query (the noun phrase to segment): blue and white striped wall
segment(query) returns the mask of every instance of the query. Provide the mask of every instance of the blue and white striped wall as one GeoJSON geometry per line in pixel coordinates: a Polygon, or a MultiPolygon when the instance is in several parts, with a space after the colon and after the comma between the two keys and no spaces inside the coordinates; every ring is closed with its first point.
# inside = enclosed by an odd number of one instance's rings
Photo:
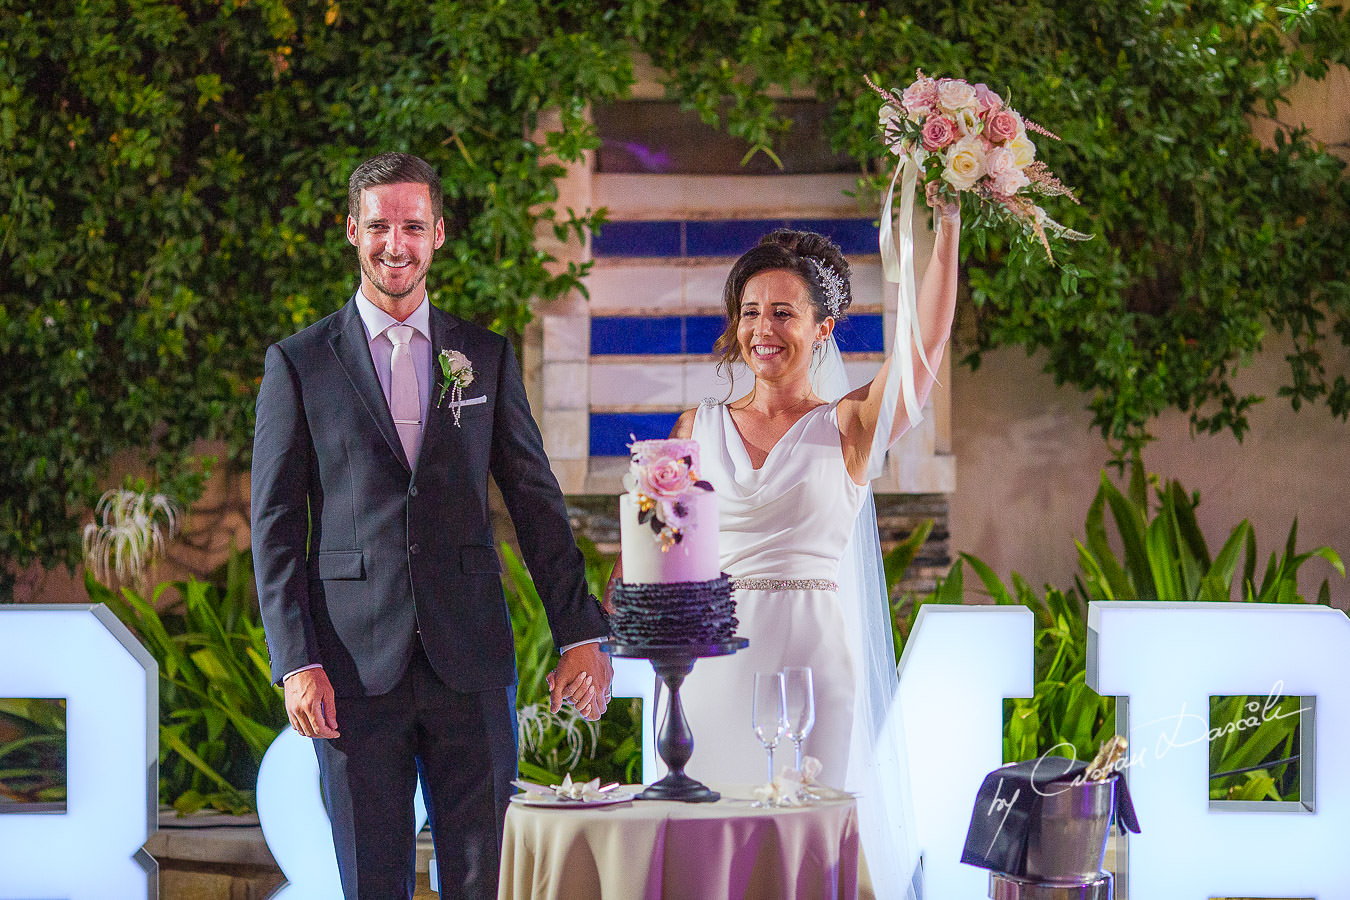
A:
{"type": "MultiPolygon", "coordinates": [[[[587,248],[594,265],[586,280],[589,300],[572,297],[540,312],[534,361],[527,340],[525,369],[550,458],[566,494],[617,494],[631,439],[667,436],[679,413],[708,397],[741,396],[753,383],[744,368],[734,373],[734,384],[716,372],[711,346],[726,325],[720,296],[733,261],[771,229],[786,226],[825,233],[841,245],[852,266],[854,306],[837,333],[852,383],[861,384],[873,377],[884,358],[893,328],[894,287],[882,285],[875,219],[860,214],[853,200],[842,193],[854,184],[849,176],[675,176],[603,175],[581,172],[574,176],[591,190],[590,205],[607,207],[611,220],[587,248]]],[[[892,451],[892,467],[875,486],[881,492],[940,493],[954,488],[954,465],[945,452],[945,393],[938,391],[937,408],[892,451]]]]}

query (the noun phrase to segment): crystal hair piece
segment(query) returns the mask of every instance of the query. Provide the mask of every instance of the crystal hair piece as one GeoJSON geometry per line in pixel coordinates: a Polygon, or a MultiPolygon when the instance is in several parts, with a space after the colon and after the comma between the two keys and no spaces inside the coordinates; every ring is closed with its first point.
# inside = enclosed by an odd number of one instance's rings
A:
{"type": "Polygon", "coordinates": [[[845,283],[843,278],[837,273],[832,265],[823,264],[815,258],[807,256],[806,260],[811,266],[814,272],[818,283],[825,295],[825,305],[831,317],[838,317],[842,308],[845,296],[845,283]]]}

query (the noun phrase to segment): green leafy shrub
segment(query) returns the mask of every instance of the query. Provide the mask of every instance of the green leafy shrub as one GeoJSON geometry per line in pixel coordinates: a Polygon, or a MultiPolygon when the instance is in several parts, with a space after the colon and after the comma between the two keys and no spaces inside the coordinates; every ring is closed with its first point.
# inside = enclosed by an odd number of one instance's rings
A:
{"type": "MultiPolygon", "coordinates": [[[[205,807],[241,814],[256,809],[254,792],[259,764],[268,747],[287,722],[281,690],[272,685],[264,634],[254,592],[250,551],[233,552],[218,574],[219,585],[192,580],[159,584],[148,599],[125,587],[116,593],[86,574],[86,586],[92,601],[105,603],[144,643],[160,665],[160,800],[186,814],[205,807]],[[174,603],[168,591],[176,591],[180,600],[174,603]]],[[[534,583],[509,544],[501,550],[507,569],[503,584],[512,615],[519,680],[517,700],[522,734],[521,770],[525,777],[546,782],[570,771],[577,777],[633,782],[641,780],[641,700],[614,701],[600,723],[584,722],[570,706],[550,715],[545,677],[556,665],[556,654],[534,583]]],[[[592,591],[603,587],[613,563],[583,540],[592,591]]],[[[9,712],[14,700],[0,702],[0,718],[9,712]]]]}
{"type": "Polygon", "coordinates": [[[60,804],[65,802],[67,796],[65,770],[66,744],[65,699],[30,698],[16,699],[0,699],[0,810],[10,803],[60,804]]]}
{"type": "MultiPolygon", "coordinates": [[[[1331,547],[1297,551],[1297,521],[1292,525],[1282,554],[1271,553],[1258,579],[1259,558],[1251,525],[1246,519],[1233,529],[1217,555],[1211,555],[1194,513],[1200,499],[1172,479],[1155,486],[1152,503],[1143,467],[1136,456],[1126,494],[1104,474],[1085,519],[1086,542],[1078,542],[1080,573],[1069,591],[1047,586],[1040,595],[1016,572],[1010,589],[985,562],[964,552],[930,598],[908,597],[895,613],[897,645],[909,635],[919,608],[926,603],[963,603],[966,597],[965,566],[974,570],[984,595],[996,605],[1025,605],[1036,615],[1034,696],[1006,700],[1003,757],[1008,762],[1048,754],[1090,759],[1105,739],[1115,733],[1115,699],[1098,695],[1086,683],[1087,603],[1108,600],[1209,601],[1302,603],[1296,576],[1305,563],[1319,557],[1344,578],[1344,563],[1331,547]],[[1118,555],[1107,536],[1107,510],[1124,554],[1118,555]]],[[[1232,731],[1210,744],[1212,773],[1248,770],[1211,781],[1211,799],[1297,799],[1298,769],[1287,761],[1299,752],[1298,698],[1280,700],[1259,727],[1232,731]]],[[[1270,698],[1236,696],[1211,699],[1210,727],[1219,728],[1244,716],[1248,703],[1264,707],[1270,698]]],[[[1324,579],[1317,602],[1328,603],[1329,584],[1324,579]]],[[[888,568],[889,583],[897,583],[903,570],[888,568]]],[[[896,563],[905,557],[898,548],[896,563]]]]}
{"type": "Polygon", "coordinates": [[[281,691],[272,685],[266,643],[254,593],[250,551],[231,552],[219,586],[193,579],[159,584],[148,599],[125,587],[115,593],[86,573],[86,587],[92,601],[105,603],[145,644],[159,664],[159,736],[160,800],[185,814],[207,807],[238,814],[254,810],[257,773],[264,753],[287,722],[281,691]],[[179,595],[176,603],[164,595],[171,589],[179,595]]]}
{"type": "MultiPolygon", "coordinates": [[[[546,675],[557,665],[557,655],[536,588],[523,564],[509,545],[503,544],[500,551],[507,571],[504,581],[514,631],[519,682],[517,698],[521,730],[521,774],[526,778],[543,784],[558,783],[564,774],[571,773],[574,781],[600,777],[603,782],[640,783],[642,774],[641,731],[643,708],[639,699],[615,699],[599,722],[585,722],[571,706],[564,705],[557,714],[550,713],[546,675]]],[[[596,596],[601,596],[614,560],[597,553],[593,543],[583,537],[579,541],[586,556],[589,587],[596,596]]]]}
{"type": "Polygon", "coordinates": [[[199,495],[198,441],[224,439],[232,464],[246,464],[264,347],[338,308],[355,290],[357,266],[343,234],[347,176],[358,162],[385,150],[410,150],[430,160],[444,178],[448,237],[429,274],[433,303],[502,331],[519,332],[534,298],[554,298],[576,287],[585,266],[559,263],[535,241],[539,234],[579,234],[600,220],[586,210],[554,215],[561,165],[596,144],[583,101],[612,97],[632,81],[628,48],[599,5],[508,0],[431,5],[404,1],[340,5],[329,0],[262,0],[215,3],[5,0],[0,6],[0,258],[0,559],[0,596],[13,581],[9,566],[73,564],[79,560],[80,516],[93,504],[110,458],[129,449],[150,460],[155,488],[188,505],[199,495]]]}
{"type": "Polygon", "coordinates": [[[1212,3],[938,2],[910,6],[845,0],[661,3],[645,0],[345,4],[316,0],[205,3],[6,0],[0,7],[0,371],[0,594],[13,566],[71,564],[79,558],[79,524],[113,455],[134,450],[153,462],[155,488],[188,505],[200,492],[197,441],[224,439],[232,466],[246,461],[264,346],[333,310],[352,293],[356,269],[341,232],[346,176],[360,159],[394,148],[425,155],[445,177],[449,237],[430,274],[434,303],[512,333],[528,319],[531,298],[555,298],[576,287],[585,267],[557,264],[536,236],[580,235],[602,220],[584,209],[553,216],[561,160],[574,160],[597,143],[586,104],[620,99],[632,83],[634,48],[656,62],[669,94],[755,148],[773,151],[786,125],[773,100],[786,86],[835,104],[826,128],[833,143],[875,173],[877,102],[860,76],[902,85],[919,65],[932,73],[988,82],[1065,139],[1043,152],[1085,203],[1054,210],[1068,226],[1096,234],[1054,269],[1035,256],[1012,253],[999,235],[971,234],[962,248],[973,365],[993,346],[1043,349],[1055,379],[1083,390],[1100,432],[1123,449],[1145,443],[1150,420],[1172,406],[1190,413],[1198,430],[1244,433],[1254,397],[1232,379],[1274,330],[1293,339],[1284,394],[1295,406],[1320,402],[1343,419],[1350,410],[1350,382],[1324,362],[1329,341],[1350,342],[1350,183],[1343,164],[1300,128],[1279,126],[1273,148],[1254,139],[1253,118],[1273,115],[1295,80],[1321,77],[1350,56],[1350,21],[1342,5],[1221,0],[1212,3]]]}

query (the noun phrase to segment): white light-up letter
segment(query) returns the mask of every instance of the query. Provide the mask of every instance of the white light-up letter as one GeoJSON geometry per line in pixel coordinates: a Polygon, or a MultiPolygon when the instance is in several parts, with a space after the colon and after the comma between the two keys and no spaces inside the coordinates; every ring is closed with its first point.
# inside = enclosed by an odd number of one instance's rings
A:
{"type": "Polygon", "coordinates": [[[652,707],[655,700],[655,673],[646,659],[612,658],[613,676],[611,687],[612,699],[637,698],[643,700],[643,713],[641,727],[642,768],[641,779],[644,784],[649,784],[666,775],[666,768],[657,757],[652,707]]]}
{"type": "Polygon", "coordinates": [[[1330,852],[1350,830],[1350,772],[1340,761],[1350,743],[1350,696],[1345,669],[1350,653],[1350,621],[1338,610],[1318,606],[1212,603],[1092,602],[1089,613],[1088,685],[1104,695],[1128,695],[1130,763],[1126,774],[1143,833],[1128,840],[1128,895],[1155,900],[1203,900],[1212,896],[1345,898],[1350,881],[1350,854],[1330,852]],[[1316,732],[1303,745],[1312,748],[1312,758],[1302,758],[1305,808],[1271,804],[1266,811],[1212,809],[1208,799],[1209,697],[1242,694],[1267,696],[1274,692],[1296,697],[1315,697],[1316,732]]]}
{"type": "Polygon", "coordinates": [[[899,664],[900,697],[918,841],[924,867],[924,897],[931,898],[985,897],[988,891],[988,871],[960,863],[973,805],[985,775],[1002,765],[1002,707],[1004,698],[1030,696],[1034,687],[1034,615],[1024,607],[964,607],[931,605],[922,607],[899,664]]]}
{"type": "Polygon", "coordinates": [[[0,605],[0,631],[5,649],[0,654],[0,697],[64,697],[67,701],[67,800],[65,813],[15,813],[0,815],[0,900],[59,897],[69,900],[94,900],[158,896],[154,861],[141,848],[157,827],[157,665],[153,658],[109,610],[101,605],[0,605]]]}
{"type": "MultiPolygon", "coordinates": [[[[287,725],[270,745],[262,761],[257,782],[257,800],[260,825],[269,850],[288,881],[270,896],[269,900],[331,900],[343,896],[330,823],[322,798],[318,761],[312,739],[302,737],[287,725]]],[[[415,797],[415,831],[420,831],[428,819],[420,782],[415,797]]]]}

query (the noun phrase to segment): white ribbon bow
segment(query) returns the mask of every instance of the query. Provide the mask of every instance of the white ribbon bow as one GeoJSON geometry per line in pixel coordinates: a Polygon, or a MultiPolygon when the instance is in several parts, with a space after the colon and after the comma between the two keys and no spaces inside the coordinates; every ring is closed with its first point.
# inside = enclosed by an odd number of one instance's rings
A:
{"type": "Polygon", "coordinates": [[[917,313],[917,295],[914,270],[912,224],[915,189],[921,164],[913,155],[907,154],[902,157],[890,184],[880,215],[879,246],[885,280],[898,285],[897,324],[893,363],[899,367],[900,382],[908,421],[912,423],[920,420],[921,414],[914,383],[913,346],[917,346],[925,369],[936,378],[925,353],[917,313]],[[901,181],[898,241],[893,221],[892,211],[897,179],[901,181]]]}

